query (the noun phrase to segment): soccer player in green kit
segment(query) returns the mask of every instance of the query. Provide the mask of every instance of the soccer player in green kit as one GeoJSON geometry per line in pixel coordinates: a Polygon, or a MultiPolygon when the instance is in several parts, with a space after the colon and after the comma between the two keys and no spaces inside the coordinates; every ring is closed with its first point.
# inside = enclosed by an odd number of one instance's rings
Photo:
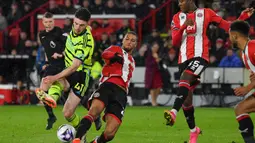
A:
{"type": "MultiPolygon", "coordinates": [[[[79,116],[75,112],[75,110],[83,98],[87,89],[89,81],[90,76],[90,72],[92,65],[92,57],[94,50],[94,41],[88,21],[90,20],[91,15],[89,11],[85,8],[81,8],[76,11],[75,16],[73,20],[73,26],[71,31],[67,38],[66,42],[65,53],[65,61],[66,69],[59,73],[53,76],[48,76],[43,79],[43,82],[50,84],[60,80],[64,80],[63,88],[69,88],[71,89],[67,100],[64,106],[63,111],[64,116],[68,122],[70,122],[75,128],[79,126],[80,120],[79,116]]],[[[56,102],[58,98],[58,96],[46,94],[43,90],[39,89],[36,91],[39,99],[53,108],[57,106],[56,102]]],[[[101,122],[99,126],[101,127],[101,122]]],[[[101,128],[96,128],[99,130],[101,128]]],[[[99,120],[100,122],[100,117],[99,120]]]]}

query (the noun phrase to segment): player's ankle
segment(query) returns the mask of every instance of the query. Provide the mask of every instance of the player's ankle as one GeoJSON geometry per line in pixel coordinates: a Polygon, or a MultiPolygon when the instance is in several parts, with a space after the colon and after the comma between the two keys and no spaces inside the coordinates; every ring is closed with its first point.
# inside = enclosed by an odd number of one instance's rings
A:
{"type": "Polygon", "coordinates": [[[171,111],[176,117],[178,112],[176,109],[171,109],[171,111]]]}
{"type": "Polygon", "coordinates": [[[196,133],[196,127],[192,128],[194,129],[190,129],[190,132],[194,133],[195,131],[196,133]]]}

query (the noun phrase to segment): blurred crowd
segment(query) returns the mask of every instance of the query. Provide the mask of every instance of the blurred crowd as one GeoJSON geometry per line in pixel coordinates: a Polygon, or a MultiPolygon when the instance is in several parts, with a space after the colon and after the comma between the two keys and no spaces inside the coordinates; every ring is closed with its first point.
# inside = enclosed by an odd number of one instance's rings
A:
{"type": "MultiPolygon", "coordinates": [[[[152,9],[155,9],[168,0],[49,0],[49,6],[48,11],[54,14],[73,14],[80,7],[85,7],[89,9],[92,14],[134,14],[137,16],[137,20],[141,19],[148,15],[152,9]]],[[[145,66],[152,69],[157,68],[159,63],[164,63],[168,66],[178,66],[178,52],[179,47],[174,47],[171,45],[172,41],[170,28],[165,27],[164,29],[150,29],[149,34],[145,35],[140,47],[134,52],[134,56],[137,66],[145,66]]],[[[224,31],[212,23],[210,26],[207,34],[210,40],[210,66],[215,67],[242,67],[243,65],[240,56],[240,51],[235,50],[232,46],[228,38],[228,34],[224,31]]],[[[132,30],[136,30],[135,27],[130,26],[130,21],[123,19],[123,26],[119,29],[111,28],[108,19],[104,19],[102,22],[92,21],[91,26],[94,31],[93,35],[95,36],[95,51],[94,60],[99,61],[99,63],[104,64],[100,57],[102,51],[110,45],[120,45],[125,32],[132,30]],[[106,28],[111,30],[98,34],[94,32],[99,28],[106,28]]],[[[19,31],[19,37],[17,45],[9,43],[5,50],[4,54],[18,55],[23,54],[29,55],[30,59],[26,66],[30,68],[30,72],[41,63],[43,59],[43,48],[41,45],[39,40],[30,40],[30,22],[28,20],[20,24],[21,31],[19,31]]],[[[47,0],[34,1],[32,0],[21,0],[7,1],[0,0],[0,31],[6,29],[6,27],[46,2],[47,0]]],[[[207,7],[211,8],[226,20],[233,20],[237,18],[245,7],[255,7],[255,2],[250,0],[197,0],[197,7],[207,7]]],[[[0,62],[0,83],[23,81],[26,77],[23,76],[27,69],[20,68],[21,64],[13,64],[19,67],[6,67],[2,59],[0,62]],[[15,71],[18,69],[23,69],[19,72],[15,71]]],[[[72,19],[66,18],[63,31],[69,33],[72,27],[72,19]]],[[[178,12],[178,0],[172,0],[172,5],[175,9],[171,11],[178,12]]],[[[251,26],[255,26],[255,14],[250,18],[249,22],[251,26]]],[[[252,36],[254,36],[253,28],[251,31],[252,36]]],[[[12,33],[7,34],[11,35],[12,33]]]]}

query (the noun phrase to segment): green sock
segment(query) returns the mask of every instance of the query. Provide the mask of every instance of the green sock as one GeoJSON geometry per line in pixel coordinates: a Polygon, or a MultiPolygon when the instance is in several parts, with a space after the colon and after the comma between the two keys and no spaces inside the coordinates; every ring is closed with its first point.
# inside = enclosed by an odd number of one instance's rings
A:
{"type": "Polygon", "coordinates": [[[56,82],[54,82],[51,86],[48,91],[48,93],[56,102],[58,100],[62,93],[64,86],[63,88],[63,84],[62,86],[57,80],[56,82]]]}
{"type": "Polygon", "coordinates": [[[78,128],[78,127],[80,123],[80,118],[75,112],[70,118],[66,118],[66,120],[70,123],[71,123],[74,128],[78,128]]]}

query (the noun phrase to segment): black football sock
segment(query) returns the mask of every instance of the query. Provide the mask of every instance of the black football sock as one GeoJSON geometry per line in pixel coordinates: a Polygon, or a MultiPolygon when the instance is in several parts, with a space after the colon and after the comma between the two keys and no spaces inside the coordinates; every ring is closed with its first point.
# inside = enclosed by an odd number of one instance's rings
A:
{"type": "Polygon", "coordinates": [[[187,97],[190,89],[190,85],[187,81],[181,80],[180,79],[179,85],[179,89],[177,97],[175,100],[173,107],[173,109],[177,110],[178,112],[182,106],[183,103],[187,97]]]}
{"type": "Polygon", "coordinates": [[[187,107],[182,106],[184,114],[186,118],[187,123],[190,129],[194,129],[195,128],[195,124],[194,111],[194,107],[193,106],[187,107]]]}
{"type": "Polygon", "coordinates": [[[249,115],[250,114],[244,114],[240,115],[237,117],[236,118],[239,124],[239,129],[243,138],[245,142],[246,143],[255,143],[254,134],[253,136],[254,131],[253,130],[254,128],[253,123],[249,115]]]}
{"type": "Polygon", "coordinates": [[[83,139],[82,138],[90,128],[92,123],[94,119],[93,116],[89,115],[86,115],[80,122],[80,124],[77,130],[76,137],[77,138],[83,139]]]}

